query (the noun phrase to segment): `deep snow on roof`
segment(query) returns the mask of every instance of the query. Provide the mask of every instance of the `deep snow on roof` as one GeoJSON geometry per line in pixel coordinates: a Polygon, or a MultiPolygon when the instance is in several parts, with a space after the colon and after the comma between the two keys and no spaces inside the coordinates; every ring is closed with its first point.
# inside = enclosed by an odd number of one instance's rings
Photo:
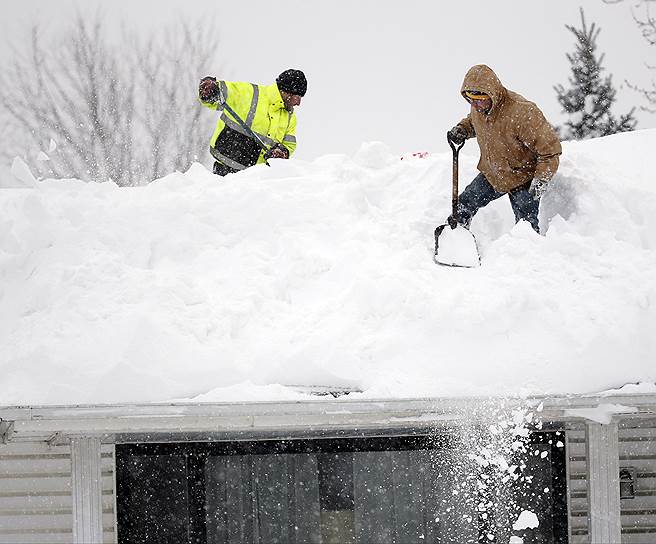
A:
{"type": "MultiPolygon", "coordinates": [[[[198,165],[141,187],[119,188],[111,183],[86,183],[75,180],[42,180],[30,188],[8,188],[9,179],[0,184],[0,320],[0,405],[144,402],[187,399],[198,401],[273,400],[304,398],[292,385],[362,389],[361,398],[587,393],[656,378],[656,130],[646,130],[582,142],[566,142],[559,171],[541,205],[541,222],[547,234],[538,237],[526,223],[515,224],[505,196],[479,212],[472,225],[483,256],[480,269],[441,268],[432,261],[433,231],[451,210],[451,155],[398,158],[381,143],[367,143],[353,156],[324,156],[312,162],[277,160],[222,179],[198,165]]],[[[476,173],[472,144],[460,167],[462,188],[476,173]]]]}

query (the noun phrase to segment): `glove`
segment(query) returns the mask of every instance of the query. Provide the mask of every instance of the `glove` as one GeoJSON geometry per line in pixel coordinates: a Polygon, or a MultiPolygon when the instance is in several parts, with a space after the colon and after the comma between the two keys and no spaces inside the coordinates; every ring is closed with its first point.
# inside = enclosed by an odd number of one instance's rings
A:
{"type": "Polygon", "coordinates": [[[265,154],[264,158],[267,159],[274,158],[278,158],[289,159],[289,152],[287,148],[280,144],[277,144],[268,150],[265,154]]]}
{"type": "Polygon", "coordinates": [[[449,138],[455,145],[459,145],[463,143],[467,138],[467,132],[461,125],[457,125],[447,132],[449,138]]]}
{"type": "Polygon", "coordinates": [[[531,181],[529,188],[529,192],[533,195],[534,200],[540,200],[540,199],[546,191],[548,186],[548,181],[536,178],[531,181]]]}
{"type": "Polygon", "coordinates": [[[455,214],[449,215],[446,221],[452,230],[460,226],[469,229],[473,217],[464,218],[461,209],[455,214]]]}
{"type": "Polygon", "coordinates": [[[200,82],[199,87],[199,97],[201,101],[206,102],[213,103],[217,101],[220,97],[220,93],[219,88],[216,82],[216,78],[208,76],[203,78],[200,82]]]}

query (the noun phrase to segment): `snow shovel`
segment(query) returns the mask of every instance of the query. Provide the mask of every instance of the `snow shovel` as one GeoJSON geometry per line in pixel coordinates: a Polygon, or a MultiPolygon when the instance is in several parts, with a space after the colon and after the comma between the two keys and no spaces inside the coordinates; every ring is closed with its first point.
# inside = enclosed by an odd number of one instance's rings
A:
{"type": "Polygon", "coordinates": [[[447,140],[453,152],[452,220],[445,224],[438,226],[435,230],[435,246],[434,259],[437,264],[458,267],[475,267],[480,266],[480,257],[474,236],[469,230],[457,222],[458,213],[458,155],[465,142],[464,141],[456,146],[447,132],[447,140]]]}

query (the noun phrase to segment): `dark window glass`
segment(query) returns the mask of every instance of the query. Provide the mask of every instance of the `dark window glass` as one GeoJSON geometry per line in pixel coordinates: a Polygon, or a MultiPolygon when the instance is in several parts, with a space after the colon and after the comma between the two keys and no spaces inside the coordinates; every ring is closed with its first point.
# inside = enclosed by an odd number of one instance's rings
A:
{"type": "Polygon", "coordinates": [[[555,449],[553,433],[535,433],[525,472],[531,479],[502,489],[480,489],[484,476],[450,437],[413,437],[126,445],[117,445],[117,511],[119,543],[126,544],[153,542],[201,544],[286,543],[359,544],[363,543],[496,542],[509,541],[507,530],[521,509],[531,510],[539,516],[540,528],[523,533],[524,543],[567,543],[567,520],[564,448],[555,449]],[[481,511],[480,504],[494,504],[481,511]]]}

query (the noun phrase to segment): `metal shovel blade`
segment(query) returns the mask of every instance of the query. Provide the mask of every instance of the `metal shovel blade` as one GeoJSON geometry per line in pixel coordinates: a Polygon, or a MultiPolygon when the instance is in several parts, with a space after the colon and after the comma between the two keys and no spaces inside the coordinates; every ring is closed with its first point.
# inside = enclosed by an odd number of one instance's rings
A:
{"type": "Polygon", "coordinates": [[[454,230],[447,224],[438,226],[435,232],[435,252],[434,259],[436,263],[443,265],[458,267],[476,267],[480,266],[480,257],[474,235],[467,229],[459,225],[454,230]]]}

